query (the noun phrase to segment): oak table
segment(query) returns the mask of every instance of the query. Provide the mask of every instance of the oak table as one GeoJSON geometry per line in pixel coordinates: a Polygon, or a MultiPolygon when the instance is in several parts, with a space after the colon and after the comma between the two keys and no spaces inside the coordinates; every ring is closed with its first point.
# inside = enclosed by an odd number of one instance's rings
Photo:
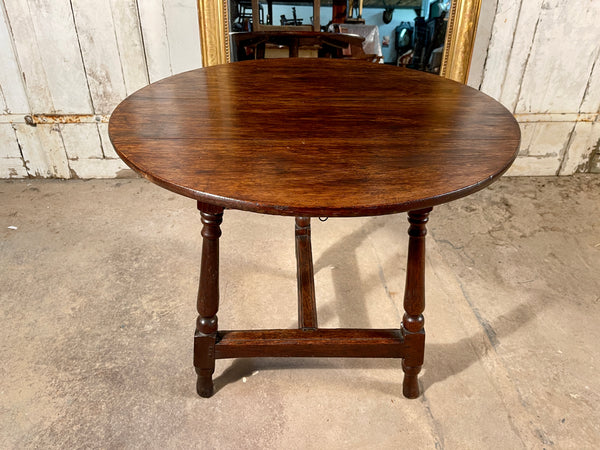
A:
{"type": "Polygon", "coordinates": [[[410,399],[420,396],[417,376],[423,363],[425,337],[423,312],[425,305],[424,281],[426,224],[432,207],[467,195],[486,187],[507,170],[517,155],[521,134],[516,120],[501,104],[473,88],[429,74],[366,62],[314,59],[283,59],[248,61],[194,70],[161,80],[134,93],[118,106],[110,119],[109,134],[116,151],[128,165],[149,180],[165,188],[196,200],[201,214],[203,239],[194,351],[198,395],[208,397],[212,396],[215,359],[246,357],[382,357],[403,358],[403,394],[410,399]],[[318,329],[311,247],[310,218],[366,216],[408,212],[409,240],[403,319],[398,329],[318,329]],[[220,224],[226,208],[269,214],[294,216],[299,306],[299,329],[228,331],[218,330],[220,224]]]}

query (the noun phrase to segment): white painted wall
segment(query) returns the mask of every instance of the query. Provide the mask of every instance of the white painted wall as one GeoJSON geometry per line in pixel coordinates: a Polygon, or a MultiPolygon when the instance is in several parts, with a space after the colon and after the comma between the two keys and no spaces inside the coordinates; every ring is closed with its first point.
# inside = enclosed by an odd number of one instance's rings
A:
{"type": "Polygon", "coordinates": [[[115,177],[127,169],[114,152],[107,135],[107,117],[123,98],[149,83],[170,75],[201,66],[201,59],[196,0],[0,0],[0,178],[33,176],[67,178],[115,177]],[[25,124],[24,116],[36,114],[78,115],[83,123],[61,123],[39,124],[35,127],[25,124]]]}
{"type": "Polygon", "coordinates": [[[600,172],[597,162],[600,150],[600,28],[597,24],[600,13],[600,0],[484,0],[469,83],[503,103],[517,118],[522,128],[522,143],[519,157],[508,174],[516,175],[568,175],[578,172],[600,172]]]}
{"type": "MultiPolygon", "coordinates": [[[[146,84],[172,74],[201,66],[196,0],[0,0],[0,177],[28,177],[90,178],[119,176],[126,167],[117,157],[107,137],[107,117],[120,100],[146,84]],[[84,123],[39,124],[36,128],[26,124],[23,116],[33,114],[81,114],[84,123]]],[[[510,173],[516,175],[567,175],[576,172],[599,171],[600,123],[600,29],[596,24],[600,11],[600,0],[484,0],[469,83],[501,101],[518,117],[523,131],[521,154],[510,173]]]]}

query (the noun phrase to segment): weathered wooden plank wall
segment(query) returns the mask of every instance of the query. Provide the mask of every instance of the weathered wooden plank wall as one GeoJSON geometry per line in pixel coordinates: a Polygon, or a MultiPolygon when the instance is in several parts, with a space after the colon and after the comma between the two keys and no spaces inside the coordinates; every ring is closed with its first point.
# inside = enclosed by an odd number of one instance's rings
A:
{"type": "Polygon", "coordinates": [[[113,177],[130,172],[117,156],[108,139],[106,118],[123,98],[152,81],[186,70],[201,66],[196,0],[0,0],[0,178],[33,177],[82,178],[113,177]],[[25,121],[25,115],[69,115],[53,123],[29,125],[25,121]]]}
{"type": "MultiPolygon", "coordinates": [[[[521,125],[523,135],[520,156],[508,174],[569,175],[578,172],[600,172],[598,161],[600,149],[600,29],[596,23],[600,13],[600,0],[493,0],[496,5],[493,24],[488,32],[487,56],[482,67],[470,74],[470,83],[497,99],[515,114],[521,125]]],[[[487,36],[479,35],[478,40],[487,36]]]]}
{"type": "MultiPolygon", "coordinates": [[[[114,177],[127,172],[108,140],[106,118],[121,99],[148,83],[201,65],[196,0],[0,0],[0,177],[114,177]],[[77,116],[82,123],[46,123],[33,127],[25,123],[24,116],[33,114],[61,114],[77,116]]],[[[510,173],[533,175],[571,174],[577,172],[600,171],[600,28],[594,23],[600,15],[600,0],[483,0],[482,15],[470,83],[499,100],[515,114],[522,125],[523,143],[520,156],[510,173]]]]}

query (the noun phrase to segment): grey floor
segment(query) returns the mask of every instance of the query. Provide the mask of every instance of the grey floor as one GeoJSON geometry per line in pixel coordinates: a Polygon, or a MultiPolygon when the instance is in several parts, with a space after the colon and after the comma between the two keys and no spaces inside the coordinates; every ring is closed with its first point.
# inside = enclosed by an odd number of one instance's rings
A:
{"type": "MultiPolygon", "coordinates": [[[[581,176],[570,178],[506,178],[480,193],[435,209],[431,217],[427,259],[426,358],[420,381],[425,394],[415,401],[402,398],[399,360],[336,359],[249,359],[217,362],[216,395],[208,400],[196,397],[191,359],[200,248],[200,221],[193,202],[138,179],[99,181],[0,181],[0,448],[231,448],[339,448],[424,449],[599,448],[600,435],[600,176],[581,176]]],[[[406,250],[406,215],[313,222],[313,243],[320,325],[326,327],[397,327],[401,318],[406,250]]],[[[221,241],[221,327],[227,329],[296,327],[293,219],[226,210],[221,241]]]]}

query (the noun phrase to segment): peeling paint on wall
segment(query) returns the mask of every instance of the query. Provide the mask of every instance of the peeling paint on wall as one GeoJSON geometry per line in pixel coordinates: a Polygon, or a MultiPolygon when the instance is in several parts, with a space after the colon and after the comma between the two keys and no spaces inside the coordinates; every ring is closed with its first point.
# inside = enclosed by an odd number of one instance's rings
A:
{"type": "Polygon", "coordinates": [[[121,177],[132,172],[117,156],[108,138],[107,124],[110,113],[123,98],[149,83],[149,73],[165,76],[200,66],[201,58],[196,4],[194,0],[0,0],[0,178],[42,177],[47,178],[101,178],[121,177]],[[162,35],[170,42],[167,50],[161,49],[143,39],[162,35]]]}
{"type": "Polygon", "coordinates": [[[523,133],[521,152],[514,165],[509,171],[508,175],[569,175],[579,172],[597,171],[595,144],[600,136],[600,29],[597,25],[597,19],[600,15],[600,2],[595,0],[576,2],[568,0],[494,0],[497,4],[493,25],[476,38],[489,41],[485,62],[475,67],[476,72],[470,74],[470,82],[502,103],[512,112],[520,123],[523,133]]]}
{"type": "MultiPolygon", "coordinates": [[[[118,158],[108,139],[107,122],[110,113],[119,101],[151,81],[200,66],[201,60],[196,0],[0,0],[0,178],[29,177],[86,178],[122,176],[131,172],[118,158]]],[[[484,0],[483,17],[480,21],[470,81],[478,88],[499,100],[515,114],[522,127],[523,143],[519,157],[508,175],[567,175],[578,172],[600,172],[598,144],[600,137],[600,28],[596,23],[600,13],[600,0],[484,0]]]]}

